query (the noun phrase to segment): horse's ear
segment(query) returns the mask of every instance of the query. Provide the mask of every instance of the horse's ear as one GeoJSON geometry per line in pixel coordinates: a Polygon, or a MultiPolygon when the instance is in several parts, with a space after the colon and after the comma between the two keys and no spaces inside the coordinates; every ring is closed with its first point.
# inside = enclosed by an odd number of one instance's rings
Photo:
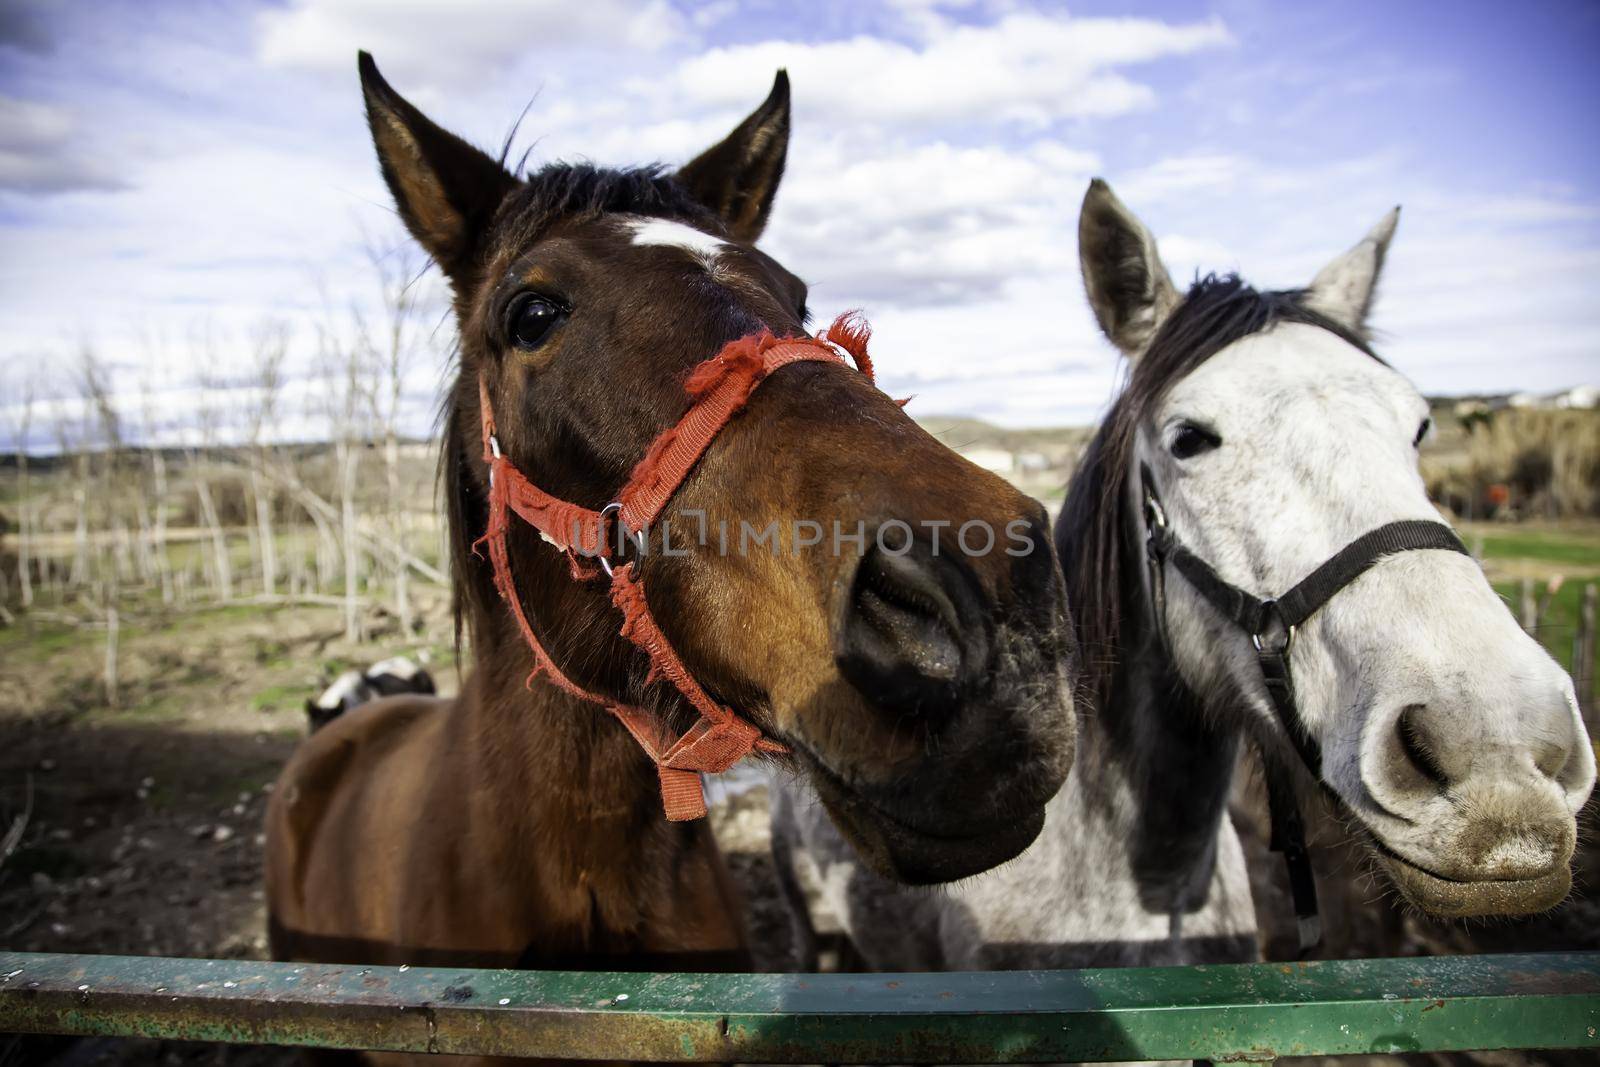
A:
{"type": "Polygon", "coordinates": [[[516,181],[497,160],[438,126],[391,88],[379,72],[370,54],[359,52],[358,65],[368,121],[383,174],[408,230],[458,286],[470,275],[493,215],[516,181]]]}
{"type": "Polygon", "coordinates": [[[676,173],[676,180],[721,218],[730,235],[739,242],[754,242],[764,230],[785,165],[790,126],[790,91],[787,72],[779,69],[768,98],[722,141],[699,155],[676,173]]]}
{"type": "Polygon", "coordinates": [[[1130,358],[1137,358],[1147,349],[1163,321],[1178,303],[1179,296],[1158,254],[1155,238],[1122,203],[1103,179],[1092,180],[1082,205],[1079,228],[1080,260],[1088,298],[1103,332],[1130,358]]]}
{"type": "Polygon", "coordinates": [[[1398,205],[1385,215],[1360,242],[1327,265],[1317,274],[1306,293],[1305,304],[1358,334],[1364,334],[1366,321],[1389,245],[1396,230],[1400,209],[1398,205]]]}

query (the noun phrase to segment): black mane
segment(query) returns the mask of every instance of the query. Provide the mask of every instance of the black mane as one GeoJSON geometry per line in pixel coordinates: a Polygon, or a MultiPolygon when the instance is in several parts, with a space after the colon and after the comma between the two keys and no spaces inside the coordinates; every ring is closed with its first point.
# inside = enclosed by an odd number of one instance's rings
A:
{"type": "Polygon", "coordinates": [[[1307,306],[1305,290],[1257,291],[1235,275],[1209,275],[1197,280],[1157,333],[1148,350],[1134,362],[1125,387],[1087,447],[1071,483],[1054,536],[1068,584],[1068,603],[1080,645],[1084,689],[1102,707],[1108,702],[1119,663],[1139,642],[1137,613],[1125,615],[1124,605],[1136,603],[1140,593],[1138,568],[1143,566],[1143,546],[1134,542],[1123,496],[1136,430],[1169,388],[1223,349],[1245,337],[1281,323],[1299,323],[1326,329],[1378,360],[1365,338],[1307,306]]]}
{"type": "Polygon", "coordinates": [[[719,235],[725,231],[716,215],[699,201],[660,164],[622,168],[604,168],[585,163],[550,163],[525,176],[524,183],[507,196],[497,215],[496,229],[500,232],[500,241],[522,246],[530,243],[557,221],[568,218],[593,218],[609,212],[684,220],[719,235]]]}

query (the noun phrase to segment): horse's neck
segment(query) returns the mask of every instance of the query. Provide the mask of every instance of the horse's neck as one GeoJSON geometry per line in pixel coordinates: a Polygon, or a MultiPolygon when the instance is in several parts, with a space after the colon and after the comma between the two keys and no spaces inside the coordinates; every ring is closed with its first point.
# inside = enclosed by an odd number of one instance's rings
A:
{"type": "Polygon", "coordinates": [[[495,867],[529,888],[528,900],[563,901],[554,910],[582,909],[605,928],[625,930],[644,920],[638,886],[656,881],[657,867],[668,871],[680,849],[679,836],[662,820],[658,778],[628,733],[600,707],[572,698],[540,680],[525,687],[520,656],[483,656],[461,699],[463,726],[457,782],[471,811],[475,831],[488,837],[495,867]]]}
{"type": "Polygon", "coordinates": [[[1079,795],[1085,799],[1083,818],[1099,821],[1101,832],[1122,843],[1141,905],[1148,911],[1180,915],[1203,906],[1216,862],[1216,849],[1236,766],[1240,737],[1235,729],[1214,722],[1192,698],[1177,695],[1157,652],[1147,650],[1136,654],[1121,667],[1110,698],[1086,720],[1081,744],[1079,795]]]}
{"type": "Polygon", "coordinates": [[[1224,821],[1238,743],[1237,734],[1212,727],[1193,707],[1165,700],[1171,692],[1140,657],[1125,665],[1109,699],[1085,719],[1080,728],[1078,754],[1066,785],[1048,805],[1046,826],[1038,842],[1013,863],[952,891],[940,921],[942,946],[948,965],[966,968],[1002,968],[1121,966],[1237,961],[1254,957],[1253,915],[1242,853],[1224,821]]]}
{"type": "Polygon", "coordinates": [[[467,713],[471,719],[471,759],[483,777],[476,783],[483,791],[500,797],[507,833],[549,835],[555,827],[593,822],[633,822],[632,815],[648,826],[660,805],[657,776],[629,734],[602,707],[574,698],[539,678],[526,683],[522,658],[509,654],[499,663],[481,661],[468,683],[467,713]]]}
{"type": "MultiPolygon", "coordinates": [[[[559,864],[570,854],[593,853],[622,865],[630,860],[630,836],[648,833],[661,822],[658,777],[626,730],[604,708],[572,696],[543,677],[529,679],[535,663],[531,649],[494,592],[485,591],[485,601],[495,606],[478,617],[473,628],[475,662],[465,709],[471,720],[463,735],[471,740],[470,759],[482,792],[503,804],[504,832],[521,840],[553,840],[558,846],[552,859],[559,864]]],[[[579,676],[581,683],[603,693],[624,682],[633,649],[622,644],[602,595],[589,593],[571,577],[565,557],[527,537],[509,546],[514,573],[534,632],[557,662],[570,663],[582,655],[584,665],[599,670],[599,678],[579,676]]],[[[571,861],[590,869],[588,857],[571,861]]]]}

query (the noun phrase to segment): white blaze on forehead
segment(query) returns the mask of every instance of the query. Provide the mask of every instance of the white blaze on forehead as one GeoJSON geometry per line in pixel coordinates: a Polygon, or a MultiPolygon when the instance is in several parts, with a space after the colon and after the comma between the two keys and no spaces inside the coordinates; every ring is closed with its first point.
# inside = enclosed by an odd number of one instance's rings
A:
{"type": "Polygon", "coordinates": [[[727,246],[726,242],[710,234],[678,221],[658,218],[636,218],[628,221],[624,224],[632,233],[632,243],[636,245],[658,245],[673,246],[686,250],[700,258],[709,270],[714,264],[716,259],[727,246]]]}

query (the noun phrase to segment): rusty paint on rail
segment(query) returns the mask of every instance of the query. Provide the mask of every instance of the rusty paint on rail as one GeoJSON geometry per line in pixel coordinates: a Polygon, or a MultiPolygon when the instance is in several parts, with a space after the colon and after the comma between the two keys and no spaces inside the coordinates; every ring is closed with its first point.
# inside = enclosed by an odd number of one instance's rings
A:
{"type": "Polygon", "coordinates": [[[0,953],[0,1031],[134,1036],[333,1048],[641,1061],[998,1063],[1202,1058],[1222,1062],[1262,1061],[1288,1055],[1520,1048],[1600,1048],[1600,954],[1492,956],[1173,968],[885,975],[638,974],[376,967],[134,957],[0,953]]]}

